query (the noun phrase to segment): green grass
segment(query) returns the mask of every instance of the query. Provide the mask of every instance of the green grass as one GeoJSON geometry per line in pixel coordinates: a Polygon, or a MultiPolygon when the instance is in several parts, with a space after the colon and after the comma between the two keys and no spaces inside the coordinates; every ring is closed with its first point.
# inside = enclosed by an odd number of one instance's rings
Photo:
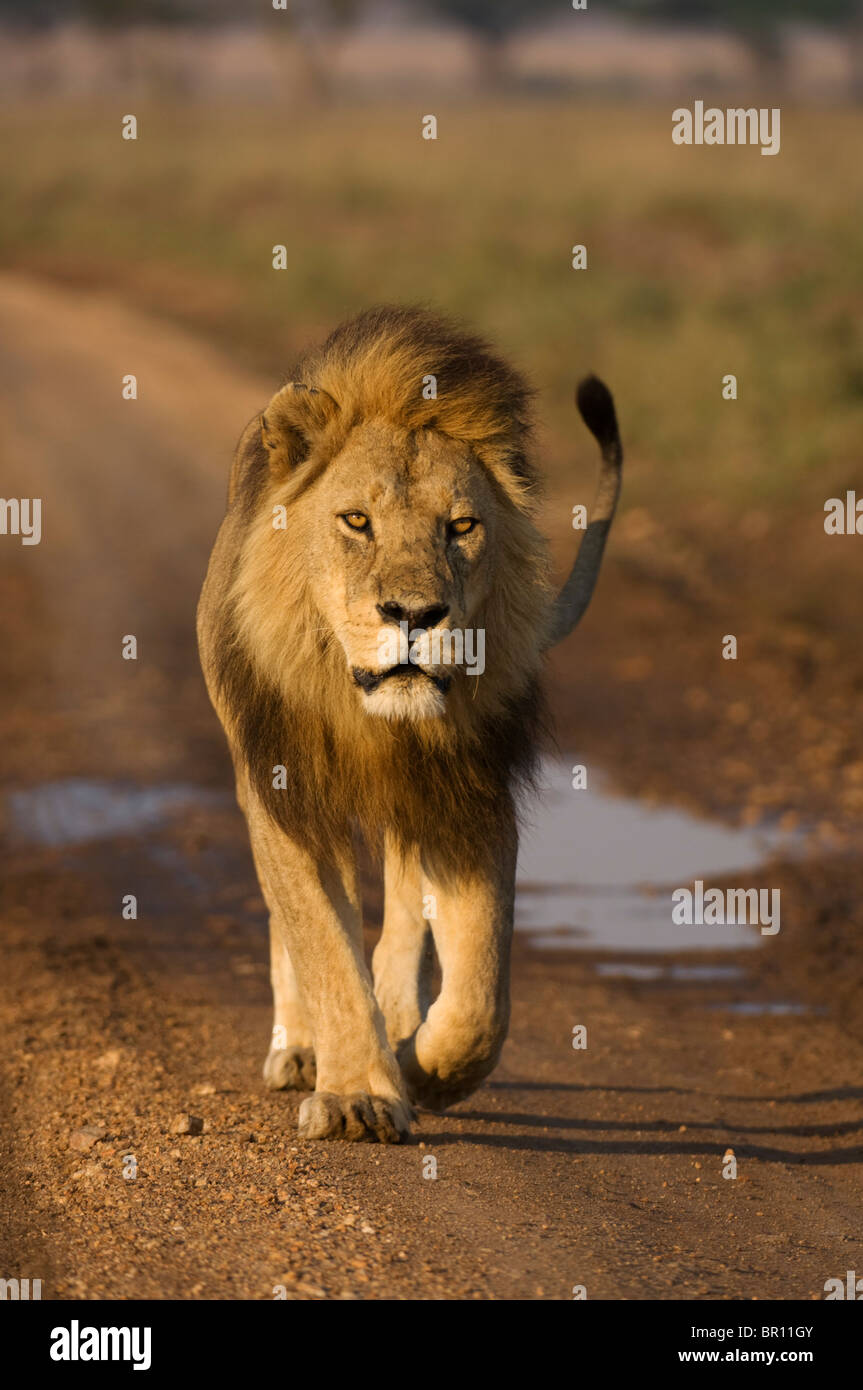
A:
{"type": "Polygon", "coordinates": [[[628,501],[684,518],[707,494],[730,512],[817,506],[859,467],[863,395],[863,164],[863,112],[783,110],[781,153],[768,159],[752,148],[680,148],[670,142],[670,109],[516,101],[468,108],[437,102],[439,140],[420,139],[420,108],[365,106],[299,111],[137,105],[140,139],[120,140],[120,110],[0,111],[0,260],[6,265],[120,289],[127,298],[196,328],[275,381],[300,349],[352,310],[382,300],[427,301],[475,322],[525,369],[541,392],[539,405],[552,480],[568,478],[575,439],[586,456],[571,405],[573,379],[593,368],[605,376],[617,395],[633,466],[627,480],[628,501]],[[589,270],[571,270],[569,249],[577,241],[588,246],[589,270]],[[731,371],[739,378],[738,402],[721,400],[721,377],[731,371]],[[273,244],[287,245],[290,268],[278,274],[270,267],[273,244]]]}

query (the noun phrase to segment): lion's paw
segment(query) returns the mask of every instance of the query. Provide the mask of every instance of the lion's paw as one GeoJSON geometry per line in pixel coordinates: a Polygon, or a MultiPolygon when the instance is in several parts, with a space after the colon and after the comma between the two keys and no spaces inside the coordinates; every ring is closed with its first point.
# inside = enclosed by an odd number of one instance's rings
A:
{"type": "Polygon", "coordinates": [[[272,1045],[264,1063],[263,1074],[267,1087],[272,1090],[282,1090],[287,1089],[307,1091],[313,1091],[316,1083],[316,1066],[313,1048],[296,1046],[278,1049],[272,1045]]]}
{"type": "Polygon", "coordinates": [[[440,1113],[473,1094],[482,1082],[483,1077],[461,1081],[442,1081],[435,1077],[421,1077],[414,1075],[408,1081],[408,1091],[411,1100],[417,1107],[440,1113]]]}
{"type": "Polygon", "coordinates": [[[397,1055],[410,1100],[414,1105],[439,1113],[471,1095],[482,1083],[493,1067],[494,1057],[490,1059],[482,1058],[472,1066],[465,1065],[444,1078],[435,1071],[426,1070],[419,1061],[416,1051],[416,1036],[403,1042],[398,1050],[397,1055]]]}
{"type": "Polygon", "coordinates": [[[301,1138],[366,1142],[400,1143],[409,1137],[412,1114],[408,1105],[399,1100],[387,1099],[361,1092],[345,1095],[328,1092],[317,1092],[303,1100],[299,1110],[298,1133],[301,1138]]]}

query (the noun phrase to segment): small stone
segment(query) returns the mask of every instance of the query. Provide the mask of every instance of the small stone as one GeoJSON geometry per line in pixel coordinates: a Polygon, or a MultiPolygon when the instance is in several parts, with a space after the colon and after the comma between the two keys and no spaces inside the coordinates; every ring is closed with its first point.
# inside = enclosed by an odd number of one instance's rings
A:
{"type": "Polygon", "coordinates": [[[193,1135],[202,1134],[204,1127],[204,1122],[202,1118],[186,1113],[180,1113],[175,1118],[171,1126],[171,1132],[175,1134],[186,1134],[193,1135]]]}
{"type": "Polygon", "coordinates": [[[216,1094],[216,1088],[214,1084],[207,1082],[209,1083],[202,1083],[194,1088],[193,1093],[198,1096],[207,1096],[216,1094]]]}
{"type": "Polygon", "coordinates": [[[122,1058],[122,1050],[118,1048],[114,1048],[106,1051],[96,1059],[96,1066],[108,1069],[116,1069],[122,1058]]]}
{"type": "Polygon", "coordinates": [[[79,1151],[87,1151],[98,1142],[107,1136],[107,1129],[91,1125],[87,1125],[75,1130],[70,1134],[69,1147],[79,1151]]]}
{"type": "Polygon", "coordinates": [[[104,1181],[106,1176],[103,1168],[97,1160],[89,1160],[83,1166],[74,1176],[81,1180],[96,1181],[104,1181]]]}

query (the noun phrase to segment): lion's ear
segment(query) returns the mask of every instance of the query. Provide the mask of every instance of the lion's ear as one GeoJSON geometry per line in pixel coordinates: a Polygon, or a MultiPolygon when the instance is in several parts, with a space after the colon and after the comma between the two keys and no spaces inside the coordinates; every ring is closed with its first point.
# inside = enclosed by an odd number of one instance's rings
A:
{"type": "Polygon", "coordinates": [[[290,382],[275,395],[260,418],[261,440],[269,455],[271,471],[278,474],[289,472],[307,457],[315,438],[326,426],[338,410],[338,404],[327,391],[298,382],[290,382]]]}

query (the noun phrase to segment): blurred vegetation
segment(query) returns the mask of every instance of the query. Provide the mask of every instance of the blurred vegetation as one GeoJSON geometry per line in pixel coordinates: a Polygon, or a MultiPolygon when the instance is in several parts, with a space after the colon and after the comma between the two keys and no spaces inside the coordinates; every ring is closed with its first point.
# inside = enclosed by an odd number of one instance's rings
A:
{"type": "Polygon", "coordinates": [[[782,86],[785,75],[785,33],[789,24],[801,21],[823,27],[835,27],[845,32],[855,59],[855,87],[861,92],[860,41],[863,30],[863,0],[612,0],[613,6],[623,15],[641,21],[693,28],[731,32],[746,44],[754,60],[759,83],[782,86]]]}
{"type": "MultiPolygon", "coordinates": [[[[863,21],[863,0],[607,0],[605,11],[641,21],[714,28],[741,33],[761,42],[791,21],[807,21],[813,24],[851,26],[863,21]]],[[[261,20],[261,10],[271,8],[272,0],[25,0],[0,0],[0,21],[41,26],[74,19],[107,26],[147,23],[254,23],[261,20]]],[[[406,20],[448,20],[489,38],[504,36],[518,29],[559,17],[570,8],[570,0],[399,0],[389,13],[400,11],[406,20]]],[[[357,22],[376,9],[370,0],[282,0],[281,5],[296,21],[343,24],[357,22]]]]}
{"type": "Polygon", "coordinates": [[[612,0],[613,7],[634,17],[678,24],[704,26],[745,31],[767,30],[796,20],[819,24],[846,24],[856,22],[863,12],[862,0],[612,0]]]}
{"type": "MultiPolygon", "coordinates": [[[[327,65],[340,39],[368,21],[423,26],[454,25],[470,37],[477,65],[477,82],[491,92],[513,81],[505,43],[520,32],[549,25],[563,26],[572,15],[570,0],[392,0],[381,9],[378,0],[279,0],[278,21],[282,34],[289,33],[306,49],[307,75],[319,100],[327,97],[332,87],[327,65]]],[[[607,0],[602,10],[607,18],[671,33],[694,29],[737,37],[748,49],[755,81],[763,89],[786,88],[789,69],[789,26],[803,24],[840,31],[852,69],[851,88],[854,99],[863,99],[863,0],[607,0]]],[[[0,0],[0,25],[37,30],[72,22],[110,31],[146,26],[170,33],[174,25],[209,30],[248,28],[268,29],[275,0],[26,0],[0,0]]]]}

